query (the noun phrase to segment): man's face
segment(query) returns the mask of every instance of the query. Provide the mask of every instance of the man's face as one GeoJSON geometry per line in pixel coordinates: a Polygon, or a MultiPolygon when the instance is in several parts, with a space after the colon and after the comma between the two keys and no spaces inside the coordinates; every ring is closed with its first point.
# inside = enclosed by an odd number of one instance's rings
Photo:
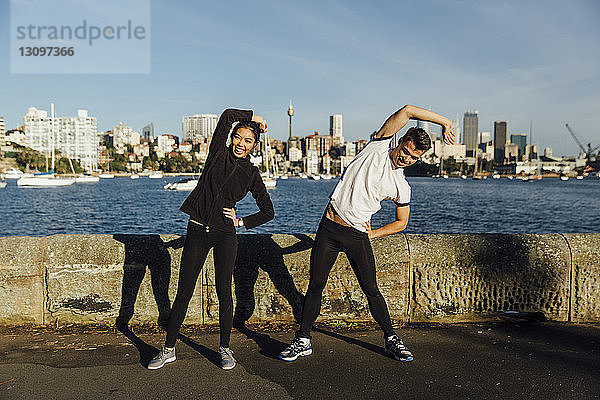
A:
{"type": "Polygon", "coordinates": [[[412,140],[405,140],[403,137],[397,147],[392,150],[389,155],[394,168],[404,168],[409,166],[415,163],[422,155],[425,151],[416,149],[415,145],[412,140]]]}

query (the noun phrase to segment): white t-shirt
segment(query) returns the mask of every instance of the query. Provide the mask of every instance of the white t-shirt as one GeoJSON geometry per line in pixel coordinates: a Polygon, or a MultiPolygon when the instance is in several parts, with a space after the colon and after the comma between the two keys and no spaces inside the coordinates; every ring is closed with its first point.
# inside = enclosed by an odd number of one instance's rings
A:
{"type": "Polygon", "coordinates": [[[364,223],[370,220],[372,215],[381,209],[381,200],[391,200],[400,205],[406,205],[410,203],[411,189],[406,179],[402,168],[393,169],[389,155],[391,143],[391,138],[375,139],[369,142],[359,153],[348,166],[330,197],[330,201],[335,210],[344,221],[359,231],[365,232],[364,223]]]}

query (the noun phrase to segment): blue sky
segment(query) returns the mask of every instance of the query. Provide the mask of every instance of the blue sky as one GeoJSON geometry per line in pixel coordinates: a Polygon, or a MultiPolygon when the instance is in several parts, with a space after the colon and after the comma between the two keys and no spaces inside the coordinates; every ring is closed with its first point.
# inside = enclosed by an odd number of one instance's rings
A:
{"type": "MultiPolygon", "coordinates": [[[[10,1],[3,0],[0,6],[0,111],[9,129],[21,124],[29,105],[48,110],[50,101],[56,103],[58,116],[75,115],[77,108],[85,108],[99,120],[99,129],[106,130],[122,121],[138,130],[151,121],[159,133],[181,133],[181,116],[199,113],[219,113],[227,107],[251,108],[268,120],[272,136],[283,140],[288,136],[286,108],[291,97],[296,111],[294,134],[327,133],[330,114],[344,114],[344,136],[350,140],[365,138],[398,108],[407,103],[429,108],[452,118],[474,109],[479,111],[481,131],[492,131],[494,120],[508,120],[508,133],[527,133],[532,119],[534,128],[534,144],[553,147],[556,154],[574,154],[579,150],[563,125],[568,122],[584,143],[600,144],[600,2],[596,0],[553,1],[469,1],[433,0],[411,1],[258,1],[254,2],[176,1],[151,1],[151,72],[147,74],[10,74],[10,1]]],[[[127,18],[135,18],[135,7],[125,12],[127,18]]]]}

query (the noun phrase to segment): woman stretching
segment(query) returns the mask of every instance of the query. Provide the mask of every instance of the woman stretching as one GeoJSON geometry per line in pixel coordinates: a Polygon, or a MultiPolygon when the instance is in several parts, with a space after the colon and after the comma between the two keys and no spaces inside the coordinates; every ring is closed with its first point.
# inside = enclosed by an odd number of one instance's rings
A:
{"type": "Polygon", "coordinates": [[[274,217],[273,205],[257,168],[250,163],[248,155],[259,141],[260,133],[266,130],[266,124],[262,117],[254,116],[252,111],[228,109],[222,113],[218,122],[210,145],[209,154],[197,186],[184,202],[180,209],[190,216],[181,260],[177,293],[169,319],[165,343],[158,355],[149,362],[148,369],[160,369],[165,363],[176,361],[175,346],[178,332],[183,322],[200,272],[210,249],[214,247],[214,261],[216,288],[219,306],[220,342],[219,350],[222,369],[232,369],[236,362],[229,347],[230,333],[232,328],[233,310],[231,287],[233,271],[237,252],[237,240],[235,228],[244,226],[249,229],[269,221],[274,217]],[[247,192],[251,192],[259,208],[258,213],[242,218],[236,218],[235,204],[246,196],[247,192]],[[231,145],[226,147],[227,136],[235,122],[239,122],[231,133],[231,145]]]}

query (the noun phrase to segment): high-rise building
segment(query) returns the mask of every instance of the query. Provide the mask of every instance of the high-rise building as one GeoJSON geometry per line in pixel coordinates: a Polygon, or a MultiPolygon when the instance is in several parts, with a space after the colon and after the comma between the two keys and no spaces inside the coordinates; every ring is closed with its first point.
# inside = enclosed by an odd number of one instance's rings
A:
{"type": "Polygon", "coordinates": [[[30,107],[24,119],[25,133],[28,147],[46,154],[51,152],[53,141],[55,150],[60,152],[62,156],[77,160],[89,172],[97,169],[98,151],[97,121],[95,117],[90,117],[87,110],[77,110],[77,117],[60,117],[54,119],[54,140],[52,140],[52,120],[44,110],[38,110],[34,107],[30,107]]]}
{"type": "Polygon", "coordinates": [[[512,143],[509,143],[505,144],[505,153],[504,158],[508,160],[509,163],[517,162],[518,161],[519,153],[519,149],[517,144],[512,143]]]}
{"type": "Polygon", "coordinates": [[[332,136],[330,135],[321,135],[323,136],[318,136],[319,144],[318,146],[319,150],[319,156],[321,157],[327,155],[331,149],[334,145],[334,140],[332,136]]]}
{"type": "Polygon", "coordinates": [[[463,122],[463,144],[465,145],[467,157],[475,157],[475,150],[478,144],[478,111],[468,111],[464,113],[463,122]]]}
{"type": "Polygon", "coordinates": [[[499,163],[503,163],[505,154],[505,148],[507,136],[507,121],[494,121],[494,160],[499,163]]]}
{"type": "Polygon", "coordinates": [[[197,114],[192,116],[184,116],[182,124],[183,138],[184,141],[191,141],[194,139],[204,138],[210,141],[216,127],[219,117],[218,115],[210,114],[197,114]]]}
{"type": "Polygon", "coordinates": [[[341,114],[335,114],[330,116],[330,134],[333,138],[333,146],[342,146],[344,143],[343,131],[342,116],[341,114]]]}
{"type": "Polygon", "coordinates": [[[153,142],[154,140],[154,128],[153,123],[151,123],[143,127],[142,133],[142,137],[149,142],[153,142]]]}
{"type": "Polygon", "coordinates": [[[6,132],[5,125],[3,117],[0,117],[0,146],[2,146],[6,144],[6,132]]]}
{"type": "Polygon", "coordinates": [[[510,142],[518,146],[518,159],[520,162],[525,155],[527,142],[527,135],[525,134],[511,134],[510,138],[510,142]]]}

